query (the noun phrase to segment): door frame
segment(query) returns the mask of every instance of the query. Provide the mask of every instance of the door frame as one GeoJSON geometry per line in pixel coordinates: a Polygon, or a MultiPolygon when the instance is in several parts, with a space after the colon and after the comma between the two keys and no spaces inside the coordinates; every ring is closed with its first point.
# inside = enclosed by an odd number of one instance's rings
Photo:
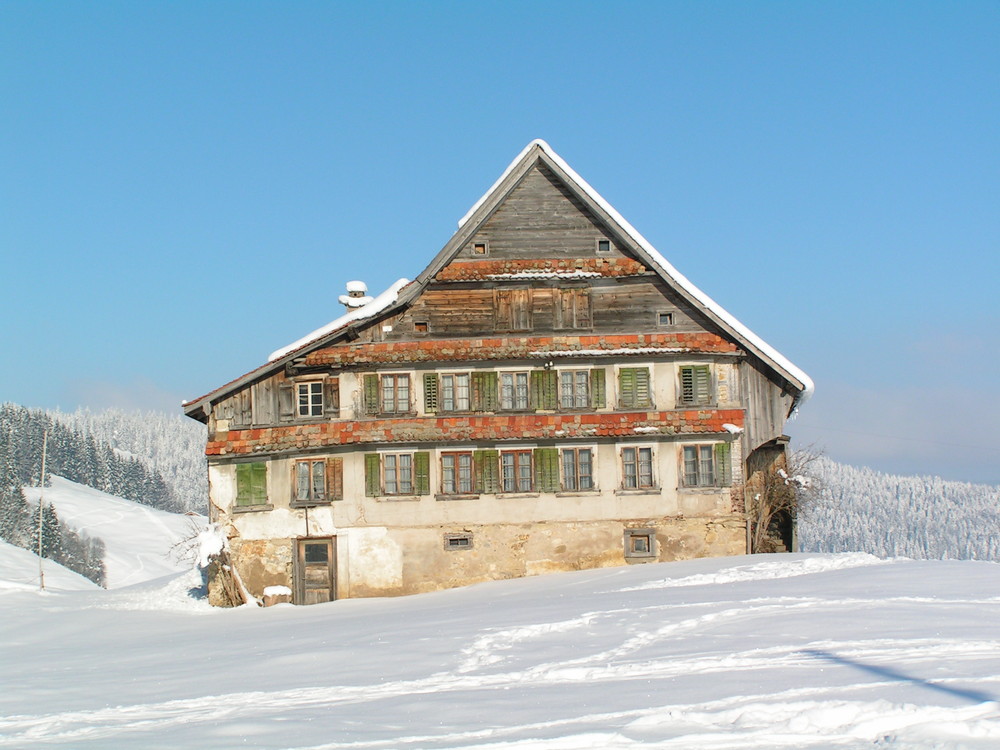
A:
{"type": "Polygon", "coordinates": [[[293,602],[297,605],[304,605],[306,588],[304,551],[307,543],[317,543],[326,542],[328,549],[328,575],[330,583],[329,592],[329,602],[337,599],[337,539],[335,535],[326,537],[298,537],[294,540],[294,597],[293,602]]]}

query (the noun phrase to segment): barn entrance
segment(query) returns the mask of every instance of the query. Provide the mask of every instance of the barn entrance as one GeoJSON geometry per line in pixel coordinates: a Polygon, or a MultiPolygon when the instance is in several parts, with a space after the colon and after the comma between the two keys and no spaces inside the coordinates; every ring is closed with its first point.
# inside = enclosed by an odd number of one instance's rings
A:
{"type": "Polygon", "coordinates": [[[336,540],[334,536],[329,538],[306,538],[297,540],[295,579],[296,584],[295,603],[304,605],[331,601],[336,598],[336,540]]]}

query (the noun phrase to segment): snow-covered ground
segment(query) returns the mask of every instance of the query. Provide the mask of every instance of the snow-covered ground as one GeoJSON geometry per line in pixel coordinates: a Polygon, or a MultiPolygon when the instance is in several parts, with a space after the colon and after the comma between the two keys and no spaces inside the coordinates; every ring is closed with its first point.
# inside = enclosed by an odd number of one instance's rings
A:
{"type": "Polygon", "coordinates": [[[688,750],[735,748],[904,748],[911,750],[1000,748],[1000,565],[984,562],[881,560],[864,554],[762,556],[641,565],[493,583],[406,598],[341,601],[309,607],[215,610],[185,594],[198,580],[189,574],[122,589],[50,593],[0,588],[0,748],[294,748],[302,750],[433,748],[674,748],[688,750]]]}
{"type": "MultiPolygon", "coordinates": [[[[188,516],[161,511],[52,475],[51,486],[44,488],[44,501],[54,506],[60,519],[75,530],[101,539],[107,548],[104,556],[108,588],[118,588],[176,573],[191,567],[180,560],[172,548],[180,541],[191,536],[204,526],[205,518],[198,516],[188,516]]],[[[25,487],[25,495],[33,504],[38,501],[40,490],[36,487],[25,487]]]]}

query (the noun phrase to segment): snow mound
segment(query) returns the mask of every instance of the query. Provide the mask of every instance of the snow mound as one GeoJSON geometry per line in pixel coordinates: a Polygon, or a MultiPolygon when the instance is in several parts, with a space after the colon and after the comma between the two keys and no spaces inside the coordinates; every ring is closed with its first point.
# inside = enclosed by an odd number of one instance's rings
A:
{"type": "Polygon", "coordinates": [[[692,575],[680,578],[651,581],[626,590],[639,590],[734,583],[739,582],[769,580],[787,578],[872,565],[878,565],[890,562],[865,553],[852,553],[834,556],[816,557],[804,557],[780,556],[777,560],[742,566],[731,567],[716,573],[692,575]]]}

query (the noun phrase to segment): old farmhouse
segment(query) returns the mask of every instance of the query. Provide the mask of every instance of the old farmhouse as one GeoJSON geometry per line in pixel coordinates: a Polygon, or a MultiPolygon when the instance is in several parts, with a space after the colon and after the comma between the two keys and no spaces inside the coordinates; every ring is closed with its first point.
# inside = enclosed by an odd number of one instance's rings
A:
{"type": "MultiPolygon", "coordinates": [[[[259,597],[268,586],[288,586],[296,603],[306,604],[339,598],[409,594],[497,579],[577,569],[748,552],[747,474],[782,458],[785,420],[812,392],[809,378],[689,282],[542,140],[530,143],[461,221],[453,237],[414,281],[401,280],[374,299],[355,281],[341,299],[348,311],[323,328],[275,353],[259,368],[184,406],[187,415],[207,424],[211,519],[228,530],[231,563],[252,595],[259,597]]],[[[215,581],[210,587],[213,602],[225,605],[227,588],[215,581]]]]}

